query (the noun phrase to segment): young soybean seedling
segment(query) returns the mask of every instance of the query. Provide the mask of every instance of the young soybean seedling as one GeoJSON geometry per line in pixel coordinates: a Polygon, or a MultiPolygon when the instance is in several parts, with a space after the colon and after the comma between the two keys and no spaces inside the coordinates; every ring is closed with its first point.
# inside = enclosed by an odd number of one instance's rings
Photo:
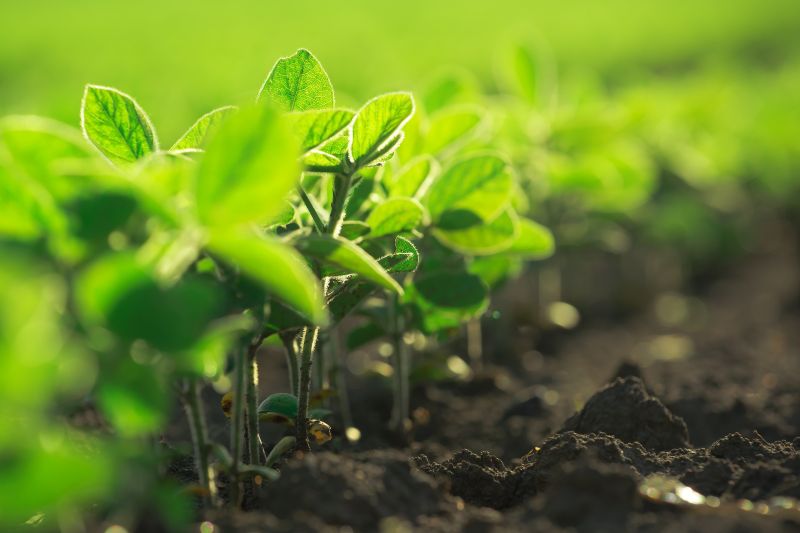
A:
{"type": "MultiPolygon", "coordinates": [[[[257,474],[270,479],[275,473],[260,468],[254,355],[264,337],[260,330],[264,320],[267,294],[288,304],[315,326],[327,323],[322,288],[300,254],[274,233],[275,224],[284,218],[286,195],[295,189],[301,172],[297,160],[300,150],[290,124],[268,105],[242,109],[223,108],[201,117],[169,152],[160,152],[154,128],[141,107],[126,94],[105,87],[86,86],[81,115],[85,135],[118,170],[123,183],[153,212],[152,232],[141,256],[151,263],[155,282],[167,286],[180,284],[182,278],[202,272],[201,276],[214,280],[224,292],[234,295],[228,312],[246,318],[245,325],[229,335],[234,358],[230,451],[226,469],[233,480],[231,500],[237,506],[242,496],[241,482],[257,474]],[[241,275],[255,282],[254,290],[242,291],[241,275]],[[248,424],[248,440],[244,443],[245,417],[256,422],[248,424]],[[186,157],[197,152],[199,161],[196,165],[186,157]],[[206,261],[210,266],[199,268],[206,261]]],[[[185,395],[200,480],[206,494],[215,495],[215,486],[208,458],[212,449],[221,457],[220,447],[208,442],[202,412],[193,404],[204,376],[196,373],[189,377],[185,395]]]]}
{"type": "MultiPolygon", "coordinates": [[[[345,109],[336,109],[333,88],[327,75],[315,57],[307,50],[299,50],[295,55],[280,59],[273,68],[259,94],[259,101],[284,108],[302,149],[301,161],[306,172],[325,175],[330,186],[330,202],[326,213],[302,185],[297,190],[313,224],[312,228],[297,230],[284,238],[317,264],[317,274],[321,277],[326,301],[330,305],[340,288],[342,280],[353,277],[402,295],[402,289],[383,265],[355,242],[341,236],[344,219],[361,183],[394,154],[404,139],[402,129],[414,113],[414,101],[409,93],[392,93],[375,97],[355,113],[345,109]]],[[[296,445],[301,451],[309,450],[308,421],[312,361],[320,331],[319,327],[304,324],[298,335],[299,359],[297,385],[296,445]]],[[[287,342],[290,349],[295,343],[287,342]]]]}

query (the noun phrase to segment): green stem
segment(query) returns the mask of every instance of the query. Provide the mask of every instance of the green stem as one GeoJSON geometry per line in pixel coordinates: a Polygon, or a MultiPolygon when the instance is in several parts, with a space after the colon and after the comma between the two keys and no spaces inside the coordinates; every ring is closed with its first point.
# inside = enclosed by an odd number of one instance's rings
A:
{"type": "Polygon", "coordinates": [[[217,488],[213,469],[210,468],[208,460],[208,435],[207,426],[200,396],[200,387],[197,379],[190,379],[181,396],[184,409],[189,423],[198,478],[200,484],[203,490],[203,498],[205,506],[218,506],[217,488]]]}
{"type": "Polygon", "coordinates": [[[247,427],[249,458],[250,464],[259,465],[261,456],[260,445],[260,438],[258,414],[258,364],[256,359],[256,355],[260,341],[258,344],[251,346],[247,366],[247,389],[246,393],[247,415],[247,427]]]}
{"type": "Polygon", "coordinates": [[[231,451],[233,458],[233,462],[231,470],[231,504],[236,508],[240,507],[243,494],[243,488],[239,474],[239,467],[243,457],[243,442],[246,386],[245,379],[247,360],[247,352],[241,349],[236,352],[234,367],[233,393],[232,404],[231,443],[231,451]]]}
{"type": "Polygon", "coordinates": [[[308,412],[310,389],[312,357],[315,346],[317,336],[319,332],[319,328],[304,328],[300,342],[301,346],[300,374],[298,404],[298,411],[296,419],[296,445],[298,450],[303,451],[310,451],[310,446],[308,432],[308,412]]]}
{"type": "Polygon", "coordinates": [[[311,216],[315,226],[318,232],[323,233],[325,232],[326,225],[323,221],[311,199],[309,197],[306,192],[302,187],[298,185],[298,192],[304,204],[309,212],[311,216]]]}
{"type": "Polygon", "coordinates": [[[391,336],[393,346],[394,368],[394,402],[391,420],[391,426],[398,435],[405,437],[407,421],[409,417],[409,370],[408,351],[403,336],[405,326],[403,312],[397,295],[391,295],[389,308],[392,331],[391,336]]]}
{"type": "Polygon", "coordinates": [[[334,188],[330,215],[328,224],[325,229],[325,232],[335,237],[338,236],[341,229],[341,224],[344,218],[346,202],[352,179],[352,174],[336,174],[334,178],[334,188]]]}
{"type": "Polygon", "coordinates": [[[482,344],[482,325],[480,317],[476,317],[467,322],[466,327],[467,352],[471,365],[474,370],[479,372],[483,370],[484,362],[482,344]]]}
{"type": "Polygon", "coordinates": [[[328,357],[329,343],[329,331],[324,331],[320,330],[318,337],[315,356],[317,361],[315,365],[316,371],[316,385],[318,390],[322,391],[329,388],[328,377],[328,369],[330,362],[328,357]]]}
{"type": "Polygon", "coordinates": [[[296,333],[282,333],[280,337],[285,349],[288,371],[289,375],[288,377],[290,385],[290,392],[297,397],[298,393],[298,381],[299,377],[298,356],[295,346],[296,333]]]}
{"type": "MultiPolygon", "coordinates": [[[[311,370],[314,350],[319,333],[319,328],[307,328],[303,329],[301,336],[301,358],[299,372],[298,405],[298,411],[296,419],[296,447],[302,451],[310,451],[310,446],[308,438],[308,406],[310,394],[311,370]]],[[[347,197],[352,179],[352,174],[348,173],[334,175],[334,188],[330,214],[328,223],[324,232],[335,237],[339,234],[344,216],[347,197]]],[[[327,296],[329,284],[327,279],[323,279],[323,293],[327,296]]]]}

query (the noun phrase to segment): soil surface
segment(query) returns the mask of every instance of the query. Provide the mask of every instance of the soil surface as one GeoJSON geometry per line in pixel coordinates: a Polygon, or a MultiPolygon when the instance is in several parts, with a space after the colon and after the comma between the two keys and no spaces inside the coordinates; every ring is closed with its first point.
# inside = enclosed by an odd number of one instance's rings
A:
{"type": "MultiPolygon", "coordinates": [[[[472,379],[416,386],[412,400],[415,423],[411,445],[397,446],[385,429],[391,406],[388,388],[369,382],[352,383],[353,415],[364,436],[357,446],[347,447],[340,438],[301,459],[292,458],[280,465],[281,479],[264,487],[243,513],[216,511],[205,516],[226,531],[460,531],[483,532],[518,531],[738,531],[800,531],[800,398],[800,266],[794,236],[776,231],[755,251],[697,291],[659,298],[622,318],[587,317],[577,329],[543,338],[520,325],[509,344],[514,357],[487,348],[487,367],[472,379]]],[[[265,441],[272,442],[281,435],[266,432],[265,441]]],[[[224,419],[212,430],[224,435],[224,419]]]]}

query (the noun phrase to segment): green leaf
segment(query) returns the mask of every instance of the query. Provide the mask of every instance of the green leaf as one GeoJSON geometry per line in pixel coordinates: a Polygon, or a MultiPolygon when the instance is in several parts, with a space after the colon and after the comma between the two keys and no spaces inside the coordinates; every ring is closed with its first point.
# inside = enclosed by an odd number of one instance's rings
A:
{"type": "Polygon", "coordinates": [[[425,216],[424,208],[418,201],[410,198],[396,197],[380,203],[372,211],[365,222],[371,227],[370,237],[374,238],[387,235],[405,232],[415,229],[423,220],[425,216]]]}
{"type": "Polygon", "coordinates": [[[76,180],[64,175],[68,165],[86,161],[94,154],[78,130],[56,121],[34,116],[11,116],[0,119],[0,144],[8,155],[8,162],[29,179],[34,180],[43,185],[56,197],[70,196],[79,186],[86,185],[85,180],[76,180]]]}
{"type": "Polygon", "coordinates": [[[527,259],[543,259],[549,257],[553,254],[555,247],[554,237],[551,231],[547,228],[527,218],[519,218],[519,230],[517,236],[514,240],[509,248],[503,251],[503,254],[512,255],[527,259]]]}
{"type": "Polygon", "coordinates": [[[263,85],[257,99],[265,101],[284,111],[302,111],[334,107],[335,101],[333,87],[329,78],[323,67],[313,54],[307,50],[301,49],[291,56],[282,58],[276,62],[263,85]]]}
{"type": "Polygon", "coordinates": [[[236,106],[226,106],[214,110],[200,117],[189,129],[169,150],[174,152],[183,151],[196,151],[204,149],[208,141],[211,137],[217,131],[224,119],[237,110],[236,106]]]}
{"type": "Polygon", "coordinates": [[[420,198],[425,194],[430,183],[434,177],[439,171],[439,164],[432,156],[420,156],[412,160],[395,173],[389,174],[384,174],[383,182],[390,196],[394,196],[420,198]]]}
{"type": "Polygon", "coordinates": [[[304,154],[319,147],[342,131],[352,120],[355,112],[344,109],[327,109],[325,110],[313,110],[288,114],[287,119],[293,133],[297,139],[304,154]]]}
{"type": "Polygon", "coordinates": [[[442,218],[439,224],[433,231],[434,236],[443,244],[449,248],[468,255],[486,255],[504,251],[514,243],[519,231],[518,217],[512,210],[507,209],[492,221],[486,223],[469,211],[448,211],[442,218]]]}
{"type": "Polygon", "coordinates": [[[366,223],[356,220],[350,220],[343,222],[340,232],[340,236],[349,240],[355,240],[360,237],[366,235],[370,232],[370,228],[366,223]]]}
{"type": "Polygon", "coordinates": [[[240,110],[226,121],[211,141],[197,171],[195,187],[197,213],[201,221],[210,227],[223,227],[254,223],[266,223],[283,209],[285,196],[293,190],[299,179],[299,169],[297,161],[299,150],[286,125],[276,112],[265,106],[240,110]]]}
{"type": "Polygon", "coordinates": [[[461,323],[483,313],[488,305],[488,289],[479,277],[465,272],[437,271],[417,277],[407,290],[405,300],[415,305],[417,311],[416,315],[422,329],[428,332],[434,332],[446,328],[455,327],[461,323]]]}
{"type": "Polygon", "coordinates": [[[263,329],[264,333],[268,336],[285,331],[296,330],[310,325],[307,319],[298,313],[293,309],[284,305],[278,301],[270,301],[270,311],[263,329]]]}
{"type": "Polygon", "coordinates": [[[133,98],[115,89],[93,85],[87,85],[84,92],[81,110],[81,126],[86,137],[104,155],[115,164],[131,163],[159,149],[157,135],[148,116],[133,98]]]}
{"type": "Polygon", "coordinates": [[[509,71],[507,75],[512,90],[531,105],[547,104],[555,88],[555,66],[553,61],[541,46],[533,51],[524,46],[514,45],[511,49],[507,62],[509,71]]]}
{"type": "Polygon", "coordinates": [[[296,396],[288,393],[273,393],[263,400],[258,407],[257,411],[261,420],[273,421],[279,417],[288,420],[293,420],[297,417],[298,405],[298,400],[296,396]]]}
{"type": "Polygon", "coordinates": [[[481,278],[488,287],[494,288],[511,276],[517,274],[521,267],[522,263],[521,259],[503,254],[478,257],[471,261],[468,267],[469,272],[481,278]]]}
{"type": "Polygon", "coordinates": [[[137,364],[129,357],[118,357],[112,369],[105,368],[103,379],[98,388],[97,399],[103,413],[122,437],[140,437],[158,430],[166,421],[169,403],[165,385],[154,367],[137,364]]]}
{"type": "Polygon", "coordinates": [[[429,122],[425,137],[424,152],[433,154],[437,154],[446,150],[451,149],[469,140],[478,130],[483,120],[483,115],[479,109],[471,106],[467,107],[460,106],[455,108],[447,109],[432,116],[429,122]]]}
{"type": "Polygon", "coordinates": [[[188,349],[200,338],[220,307],[221,297],[216,287],[198,279],[189,278],[169,287],[162,287],[157,284],[154,275],[130,254],[116,254],[102,259],[89,267],[79,278],[76,290],[76,300],[85,323],[103,326],[125,341],[143,340],[156,349],[175,352],[188,349]]]}
{"type": "Polygon", "coordinates": [[[402,260],[391,265],[385,263],[386,258],[382,258],[378,261],[389,273],[412,272],[418,268],[420,261],[419,253],[415,245],[406,238],[398,236],[395,241],[395,252],[393,255],[397,257],[402,257],[402,260]]]}
{"type": "Polygon", "coordinates": [[[208,245],[209,249],[228,262],[238,266],[242,272],[256,280],[267,290],[307,317],[316,325],[325,325],[327,321],[320,284],[300,255],[290,247],[278,241],[246,232],[212,233],[208,245]]]}
{"type": "Polygon", "coordinates": [[[348,151],[351,161],[360,166],[368,163],[381,155],[381,150],[391,143],[399,133],[403,126],[412,116],[414,112],[414,102],[410,93],[400,93],[383,94],[366,103],[357,113],[353,122],[348,151]]]}
{"type": "Polygon", "coordinates": [[[311,234],[297,239],[294,243],[298,250],[317,259],[360,275],[363,279],[367,280],[398,294],[402,294],[403,290],[399,285],[374,258],[357,245],[348,240],[321,234],[311,234]]]}
{"type": "Polygon", "coordinates": [[[311,171],[320,172],[328,172],[332,173],[338,171],[341,165],[341,161],[338,157],[320,150],[312,150],[303,155],[301,162],[304,168],[311,171]]]}
{"type": "Polygon", "coordinates": [[[483,220],[491,220],[504,210],[510,200],[513,187],[513,178],[507,163],[499,157],[492,155],[479,155],[464,159],[454,164],[433,182],[426,197],[425,202],[434,221],[438,221],[445,212],[453,210],[464,210],[472,212],[483,220]]]}
{"type": "Polygon", "coordinates": [[[276,226],[282,227],[286,226],[294,221],[296,216],[296,212],[293,205],[289,202],[284,202],[281,210],[269,223],[269,227],[276,226]]]}

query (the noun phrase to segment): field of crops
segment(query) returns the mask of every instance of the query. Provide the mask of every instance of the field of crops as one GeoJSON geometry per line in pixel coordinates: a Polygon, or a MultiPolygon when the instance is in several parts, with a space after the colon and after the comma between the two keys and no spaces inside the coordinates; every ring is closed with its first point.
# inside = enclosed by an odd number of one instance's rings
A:
{"type": "Polygon", "coordinates": [[[677,1],[660,6],[621,0],[550,3],[509,0],[458,6],[428,2],[328,4],[143,0],[137,3],[35,0],[0,7],[0,531],[44,532],[449,531],[800,531],[800,4],[792,0],[677,1]]]}

